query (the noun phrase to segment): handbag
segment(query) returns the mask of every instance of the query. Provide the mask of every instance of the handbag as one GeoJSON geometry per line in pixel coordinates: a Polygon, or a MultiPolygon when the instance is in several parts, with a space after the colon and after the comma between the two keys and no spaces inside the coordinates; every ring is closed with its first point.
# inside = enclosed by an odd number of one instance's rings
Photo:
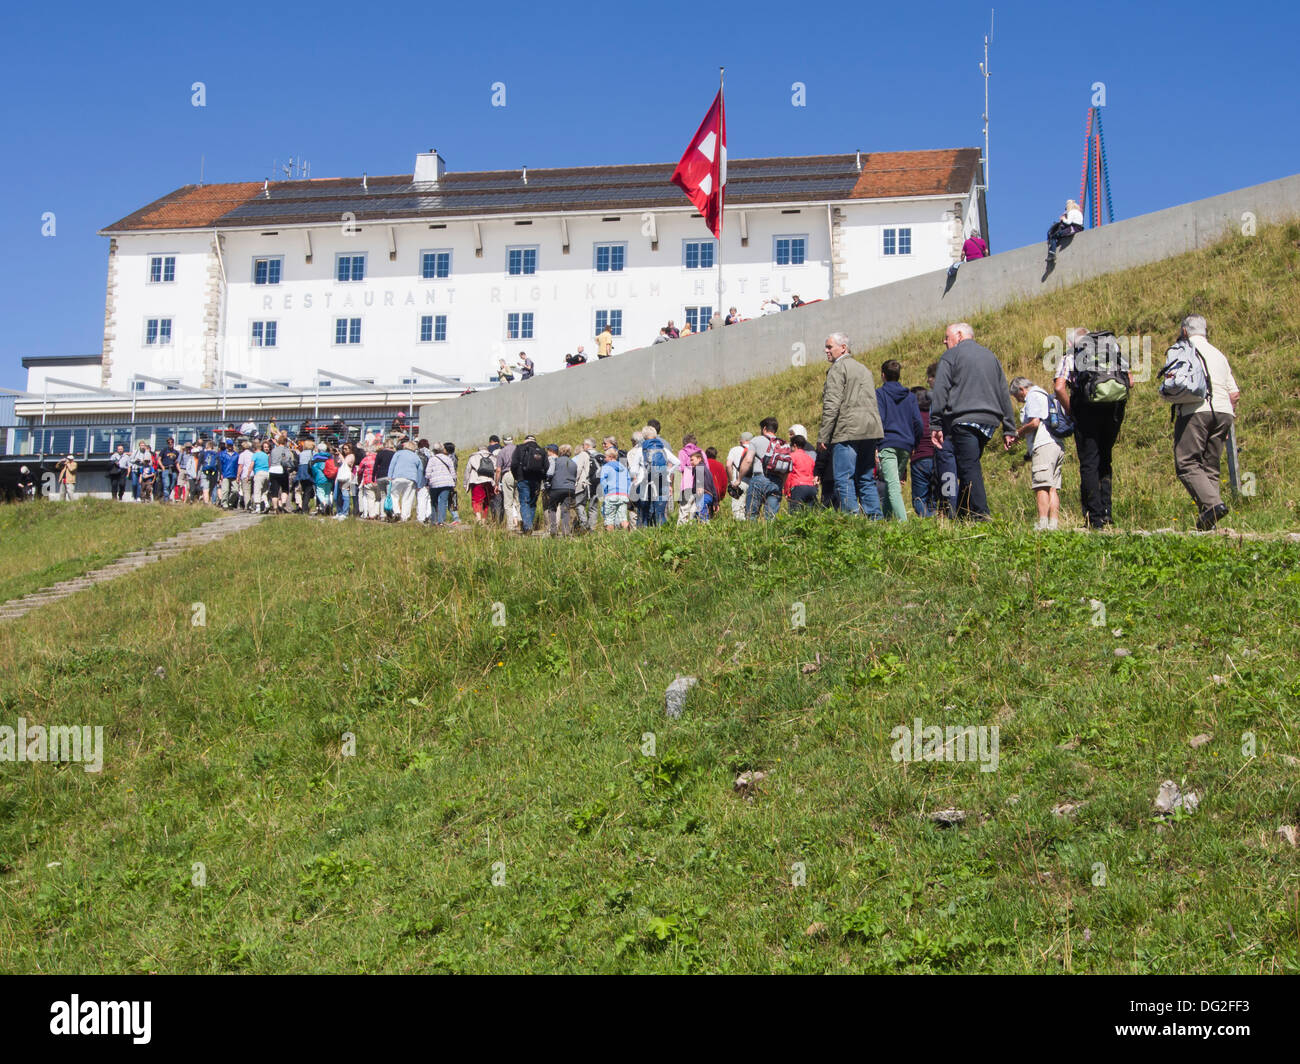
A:
{"type": "Polygon", "coordinates": [[[393,512],[393,504],[391,488],[391,482],[389,483],[383,506],[383,512],[387,515],[391,515],[393,512]]]}

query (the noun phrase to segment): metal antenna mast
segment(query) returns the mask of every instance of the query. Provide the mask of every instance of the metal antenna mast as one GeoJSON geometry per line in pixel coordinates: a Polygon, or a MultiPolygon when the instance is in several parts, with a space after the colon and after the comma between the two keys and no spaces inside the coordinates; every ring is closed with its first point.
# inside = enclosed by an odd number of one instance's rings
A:
{"type": "Polygon", "coordinates": [[[994,10],[990,10],[990,31],[984,38],[984,60],[980,65],[980,69],[984,82],[984,110],[982,115],[984,144],[983,173],[984,179],[983,188],[987,192],[989,184],[989,79],[991,75],[989,60],[989,47],[993,34],[994,10]]]}

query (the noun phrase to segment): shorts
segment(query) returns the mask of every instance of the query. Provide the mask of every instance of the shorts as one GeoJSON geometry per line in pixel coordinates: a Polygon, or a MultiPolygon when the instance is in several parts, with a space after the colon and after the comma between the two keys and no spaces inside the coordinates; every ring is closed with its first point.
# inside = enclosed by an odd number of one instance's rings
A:
{"type": "Polygon", "coordinates": [[[605,526],[611,528],[618,524],[628,524],[628,500],[626,496],[613,497],[607,496],[602,503],[605,526]]]}
{"type": "Polygon", "coordinates": [[[1032,454],[1032,486],[1034,490],[1044,490],[1050,488],[1060,489],[1062,482],[1062,470],[1064,450],[1054,439],[1035,448],[1032,454]]]}

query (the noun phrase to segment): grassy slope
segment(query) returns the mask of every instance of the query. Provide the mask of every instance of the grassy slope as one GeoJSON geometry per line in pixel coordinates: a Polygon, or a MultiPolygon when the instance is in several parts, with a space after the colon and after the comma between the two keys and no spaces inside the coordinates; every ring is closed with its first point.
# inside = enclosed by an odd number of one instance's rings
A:
{"type": "Polygon", "coordinates": [[[201,507],[120,505],[106,500],[84,499],[72,504],[43,501],[0,507],[0,541],[5,545],[0,554],[0,603],[110,563],[115,558],[192,527],[215,516],[214,509],[201,507]]]}
{"type": "Polygon", "coordinates": [[[1281,755],[1300,755],[1297,610],[1300,550],[1206,538],[1026,534],[1016,527],[881,526],[817,516],[760,527],[713,526],[563,542],[277,519],[1,628],[0,660],[24,663],[0,680],[0,722],[103,723],[108,751],[102,776],[70,766],[0,764],[0,969],[8,971],[834,971],[1300,971],[1296,854],[1271,838],[1279,823],[1297,821],[1297,773],[1281,755]],[[1000,724],[1001,766],[893,763],[889,729],[916,716],[938,725],[1000,724]],[[1205,795],[1198,815],[1162,826],[1151,819],[1151,797],[1167,776],[1205,795]],[[663,690],[678,671],[700,677],[681,722],[663,717],[663,690]],[[953,804],[971,812],[965,827],[941,831],[917,815],[953,804]],[[733,776],[748,768],[772,773],[752,802],[732,793],[733,776]],[[1052,817],[1060,801],[1087,802],[1071,821],[1052,817]],[[189,627],[194,601],[207,605],[207,628],[189,627]],[[1106,603],[1106,626],[1094,628],[1091,598],[1106,603]],[[1255,733],[1259,757],[1242,757],[1244,731],[1255,733]],[[356,756],[340,757],[342,733],[356,734],[356,756]],[[790,630],[794,603],[805,607],[806,630],[790,630]],[[192,886],[195,862],[206,866],[206,887],[192,886]],[[509,628],[492,626],[500,602],[509,628]]]}
{"type": "MultiPolygon", "coordinates": [[[[979,340],[999,355],[1009,378],[1020,373],[1047,386],[1049,374],[1043,367],[1044,339],[1080,324],[1125,336],[1149,334],[1156,371],[1183,315],[1199,311],[1209,318],[1212,340],[1228,355],[1244,394],[1237,425],[1244,470],[1256,474],[1257,496],[1241,501],[1229,523],[1236,529],[1267,530],[1299,527],[1295,487],[1300,471],[1300,327],[1300,223],[1265,228],[1254,238],[1238,237],[1196,253],[1116,274],[976,317],[973,322],[979,340]]],[[[825,367],[817,351],[810,351],[808,367],[685,398],[654,403],[546,429],[543,438],[567,442],[614,433],[624,444],[649,417],[658,417],[674,445],[688,430],[724,454],[741,430],[757,431],[758,419],[772,413],[783,427],[799,422],[816,432],[825,367]]],[[[1174,476],[1168,408],[1151,383],[1140,385],[1128,412],[1116,458],[1115,518],[1124,527],[1189,527],[1196,516],[1188,496],[1174,476]]],[[[985,475],[994,511],[1028,521],[1035,510],[1022,448],[1007,456],[997,446],[986,456],[985,475]]],[[[942,328],[907,336],[860,356],[877,376],[881,362],[894,357],[904,365],[904,384],[925,384],[925,367],[942,354],[942,328]]],[[[1067,460],[1063,500],[1073,518],[1078,516],[1077,465],[1072,453],[1067,460]]]]}

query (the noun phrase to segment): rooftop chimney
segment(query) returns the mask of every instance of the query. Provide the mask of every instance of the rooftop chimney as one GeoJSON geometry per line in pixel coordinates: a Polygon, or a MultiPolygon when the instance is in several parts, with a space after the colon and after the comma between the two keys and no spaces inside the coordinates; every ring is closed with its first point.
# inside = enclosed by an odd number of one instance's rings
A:
{"type": "Polygon", "coordinates": [[[445,160],[441,158],[435,149],[431,148],[427,153],[421,153],[417,154],[413,178],[415,183],[424,183],[437,184],[445,173],[446,169],[445,160]]]}

